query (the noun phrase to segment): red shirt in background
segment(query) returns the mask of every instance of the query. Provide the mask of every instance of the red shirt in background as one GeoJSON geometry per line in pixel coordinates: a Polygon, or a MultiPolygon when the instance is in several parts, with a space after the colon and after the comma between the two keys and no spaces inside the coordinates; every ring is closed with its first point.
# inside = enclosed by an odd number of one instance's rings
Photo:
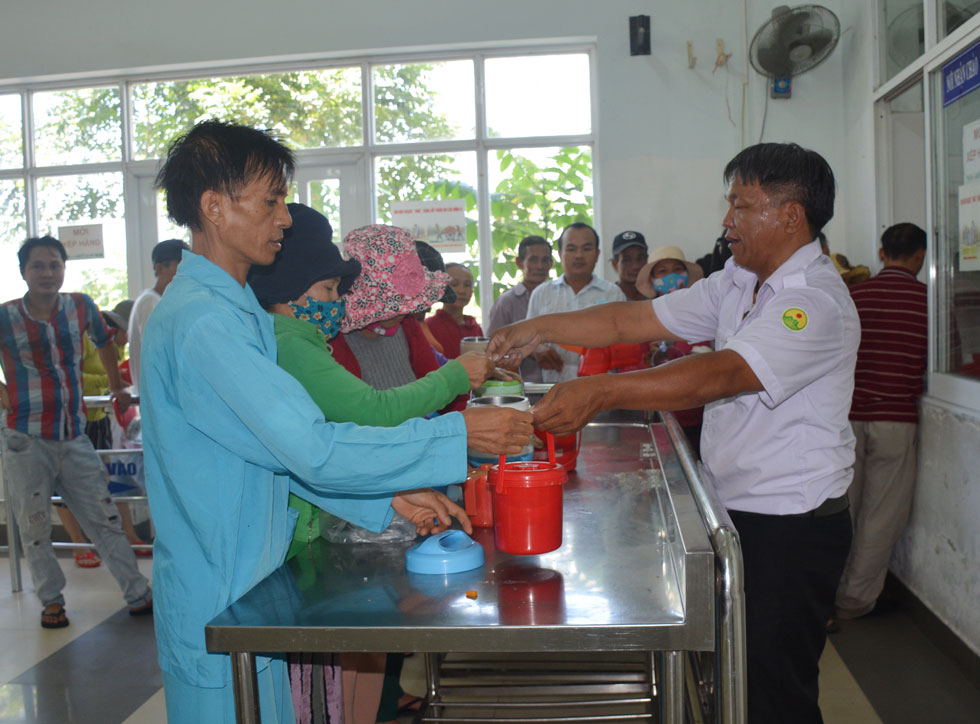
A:
{"type": "Polygon", "coordinates": [[[465,337],[484,337],[482,328],[472,316],[464,315],[463,325],[458,324],[454,318],[443,309],[441,309],[425,320],[427,325],[444,349],[444,355],[449,359],[454,359],[460,355],[461,340],[465,337]]]}
{"type": "Polygon", "coordinates": [[[918,422],[917,402],[924,389],[924,374],[926,370],[928,322],[926,285],[918,281],[911,272],[901,267],[888,266],[871,279],[850,287],[850,293],[857,309],[861,324],[861,338],[855,370],[855,385],[850,416],[850,420],[867,421],[918,422]]]}

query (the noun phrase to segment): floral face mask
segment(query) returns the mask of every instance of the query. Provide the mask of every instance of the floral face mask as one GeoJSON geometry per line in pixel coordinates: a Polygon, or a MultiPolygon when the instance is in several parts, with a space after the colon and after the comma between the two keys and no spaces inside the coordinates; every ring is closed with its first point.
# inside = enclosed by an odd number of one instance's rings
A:
{"type": "Polygon", "coordinates": [[[685,271],[684,273],[674,273],[668,274],[662,277],[653,279],[653,286],[655,290],[661,294],[667,294],[680,289],[686,288],[688,284],[688,275],[685,271]]]}
{"type": "Polygon", "coordinates": [[[290,301],[289,305],[297,319],[308,321],[317,326],[328,341],[338,335],[341,329],[340,324],[346,313],[346,300],[342,296],[339,300],[325,302],[316,300],[311,297],[306,296],[307,304],[301,306],[290,301]]]}

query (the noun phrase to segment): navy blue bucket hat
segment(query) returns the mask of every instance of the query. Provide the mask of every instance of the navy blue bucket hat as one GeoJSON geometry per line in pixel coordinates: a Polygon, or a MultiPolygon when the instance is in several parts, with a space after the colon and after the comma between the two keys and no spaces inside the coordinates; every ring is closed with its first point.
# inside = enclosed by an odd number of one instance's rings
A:
{"type": "Polygon", "coordinates": [[[341,296],[348,291],[361,271],[361,263],[354,259],[344,260],[338,248],[332,241],[332,227],[324,216],[310,207],[297,203],[291,203],[287,205],[293,221],[292,226],[284,231],[282,247],[272,265],[266,266],[253,266],[248,275],[248,281],[261,305],[267,307],[272,304],[289,302],[300,298],[314,283],[327,278],[340,277],[338,292],[341,296]]]}

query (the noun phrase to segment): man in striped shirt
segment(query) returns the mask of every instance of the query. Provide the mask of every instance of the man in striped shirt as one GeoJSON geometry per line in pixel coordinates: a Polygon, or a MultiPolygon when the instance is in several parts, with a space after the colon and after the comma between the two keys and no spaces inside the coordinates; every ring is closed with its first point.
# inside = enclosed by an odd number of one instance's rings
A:
{"type": "Polygon", "coordinates": [[[25,297],[0,304],[0,358],[6,385],[0,384],[0,400],[7,415],[0,437],[7,496],[17,524],[37,595],[43,606],[40,625],[47,628],[60,628],[68,625],[62,592],[66,582],[51,543],[51,495],[57,492],[77,518],[121,588],[132,616],[152,613],[152,599],[149,582],[138,570],[132,548],[121,528],[119,514],[108,492],[105,467],[84,431],[86,415],[82,387],[83,335],[90,334],[108,375],[112,394],[124,412],[130,400],[119,375],[115,354],[98,308],[88,296],[79,293],[61,294],[67,255],[60,241],[48,236],[28,240],[18,252],[20,271],[29,289],[25,297]]]}
{"type": "Polygon", "coordinates": [[[860,318],[862,336],[857,358],[850,422],[857,442],[853,481],[848,491],[854,528],[853,542],[836,596],[837,616],[842,619],[858,618],[872,611],[883,588],[891,553],[908,520],[916,474],[917,402],[924,389],[927,348],[927,286],[915,279],[923,264],[926,251],[926,233],[914,224],[902,222],[885,230],[879,256],[885,267],[876,276],[849,289],[860,318]]]}

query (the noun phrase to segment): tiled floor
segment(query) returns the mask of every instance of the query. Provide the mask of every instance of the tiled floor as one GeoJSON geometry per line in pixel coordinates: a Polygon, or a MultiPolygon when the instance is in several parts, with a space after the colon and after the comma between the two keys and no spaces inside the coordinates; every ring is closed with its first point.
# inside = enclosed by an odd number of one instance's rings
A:
{"type": "MultiPolygon", "coordinates": [[[[44,630],[39,627],[40,607],[30,589],[30,582],[25,569],[25,592],[10,593],[8,558],[0,555],[0,722],[34,722],[38,724],[162,724],[166,718],[150,618],[129,618],[116,584],[104,567],[83,571],[67,556],[61,561],[67,578],[66,605],[71,624],[67,629],[44,630]]],[[[901,613],[844,623],[841,632],[832,637],[822,660],[821,704],[827,724],[974,724],[980,707],[980,694],[906,616],[901,613]]],[[[423,692],[422,656],[407,659],[402,681],[407,691],[423,692]]],[[[140,569],[149,576],[153,561],[139,560],[140,569]]]]}

